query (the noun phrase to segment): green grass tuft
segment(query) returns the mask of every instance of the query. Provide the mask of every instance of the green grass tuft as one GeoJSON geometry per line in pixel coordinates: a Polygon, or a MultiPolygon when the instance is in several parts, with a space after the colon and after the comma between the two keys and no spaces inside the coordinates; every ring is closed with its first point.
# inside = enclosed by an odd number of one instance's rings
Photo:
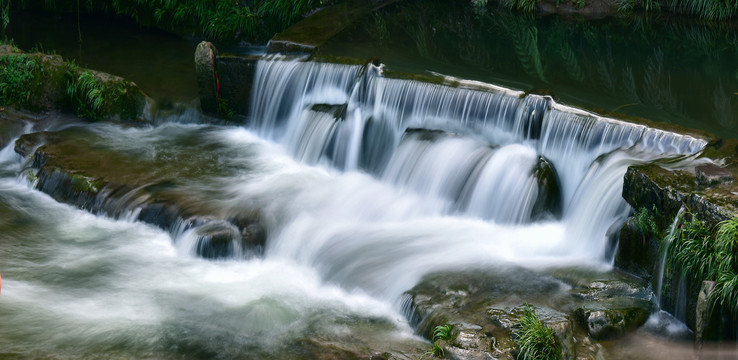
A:
{"type": "Polygon", "coordinates": [[[520,329],[515,331],[515,341],[519,351],[517,357],[518,360],[556,360],[561,358],[561,350],[555,339],[553,330],[545,326],[530,306],[526,303],[523,315],[520,320],[520,329]]]}
{"type": "Polygon", "coordinates": [[[433,333],[433,337],[434,341],[443,340],[447,341],[452,339],[451,338],[452,325],[446,324],[444,325],[440,325],[435,327],[433,333]]]}

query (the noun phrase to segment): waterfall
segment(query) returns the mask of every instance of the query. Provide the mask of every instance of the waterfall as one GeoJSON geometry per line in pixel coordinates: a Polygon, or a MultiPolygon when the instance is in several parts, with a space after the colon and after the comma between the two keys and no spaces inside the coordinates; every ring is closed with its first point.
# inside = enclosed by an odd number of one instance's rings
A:
{"type": "Polygon", "coordinates": [[[603,117],[556,103],[549,97],[523,93],[490,85],[443,77],[433,83],[384,76],[383,67],[370,64],[365,66],[319,63],[277,56],[259,60],[252,99],[251,126],[264,137],[281,142],[295,158],[308,164],[323,163],[341,171],[362,171],[402,189],[437,200],[446,214],[478,218],[498,223],[525,224],[536,218],[534,210],[536,199],[544,190],[533,174],[539,157],[551,162],[554,170],[560,205],[572,246],[596,259],[606,258],[607,239],[630,210],[620,195],[623,175],[629,165],[664,157],[675,157],[695,154],[705,146],[704,140],[603,117]],[[426,133],[414,133],[409,129],[420,129],[426,133]]]}

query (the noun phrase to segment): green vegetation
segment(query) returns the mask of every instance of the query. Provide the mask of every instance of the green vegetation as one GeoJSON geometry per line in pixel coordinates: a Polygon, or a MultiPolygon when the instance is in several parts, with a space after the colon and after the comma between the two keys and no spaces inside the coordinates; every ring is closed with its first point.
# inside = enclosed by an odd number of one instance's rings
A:
{"type": "Polygon", "coordinates": [[[23,107],[28,107],[32,106],[32,95],[33,91],[41,80],[40,78],[42,67],[38,59],[29,57],[22,55],[9,55],[0,57],[0,105],[16,104],[23,107]]]}
{"type": "Polygon", "coordinates": [[[545,326],[536,314],[530,305],[525,304],[524,312],[520,320],[520,329],[514,332],[515,337],[514,339],[519,351],[517,357],[520,360],[540,360],[561,359],[561,350],[555,339],[553,330],[545,326]]]}
{"type": "Polygon", "coordinates": [[[444,324],[446,325],[440,325],[435,327],[433,333],[433,335],[434,341],[443,340],[447,341],[451,340],[451,336],[452,326],[448,324],[444,324]]]}
{"type": "Polygon", "coordinates": [[[434,357],[443,357],[445,354],[443,349],[442,342],[446,341],[450,341],[452,338],[452,332],[453,326],[449,324],[441,325],[435,327],[433,331],[433,342],[431,346],[431,350],[423,355],[428,355],[434,357]]]}
{"type": "Polygon", "coordinates": [[[717,224],[717,230],[713,235],[704,223],[692,215],[690,221],[683,221],[681,232],[675,235],[669,250],[669,262],[672,267],[681,270],[682,274],[700,281],[709,280],[715,281],[715,287],[708,300],[712,309],[719,307],[738,316],[738,273],[735,256],[738,245],[738,217],[717,224]]]}
{"type": "Polygon", "coordinates": [[[654,205],[653,210],[653,216],[646,208],[642,207],[636,210],[633,215],[636,220],[636,227],[639,232],[646,238],[661,238],[661,232],[658,226],[655,221],[655,217],[659,217],[658,211],[654,205]]]}
{"type": "Polygon", "coordinates": [[[104,14],[109,13],[130,17],[146,26],[155,26],[170,30],[179,28],[181,33],[197,32],[211,40],[230,41],[243,39],[250,40],[265,40],[295,23],[315,8],[336,2],[332,0],[255,0],[245,1],[223,0],[114,0],[110,2],[102,2],[67,0],[56,1],[40,0],[0,0],[0,10],[2,10],[2,28],[4,29],[11,20],[8,12],[12,4],[14,8],[31,8],[57,12],[104,14]]]}
{"type": "Polygon", "coordinates": [[[104,89],[102,83],[89,71],[85,71],[76,77],[72,76],[67,83],[66,90],[66,94],[73,103],[79,116],[96,119],[101,117],[105,100],[103,96],[104,89]]]}
{"type": "Polygon", "coordinates": [[[0,106],[10,105],[30,110],[51,109],[69,110],[84,118],[96,120],[106,116],[118,116],[122,119],[136,119],[140,114],[146,99],[132,84],[121,79],[83,69],[73,63],[65,62],[58,56],[39,54],[12,53],[0,56],[0,106]]]}
{"type": "Polygon", "coordinates": [[[528,13],[534,12],[538,0],[503,0],[502,4],[505,7],[512,10],[516,10],[528,13]]]}

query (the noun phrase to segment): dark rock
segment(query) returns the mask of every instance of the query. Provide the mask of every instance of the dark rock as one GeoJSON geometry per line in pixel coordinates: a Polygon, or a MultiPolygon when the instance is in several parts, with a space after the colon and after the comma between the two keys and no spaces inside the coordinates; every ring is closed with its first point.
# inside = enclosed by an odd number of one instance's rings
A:
{"type": "Polygon", "coordinates": [[[195,246],[195,251],[197,255],[209,259],[219,259],[239,257],[245,252],[240,231],[237,227],[230,223],[225,221],[209,220],[195,229],[196,233],[198,237],[195,246]]]}
{"type": "MultiPolygon", "coordinates": [[[[553,330],[555,339],[562,352],[562,359],[574,359],[576,355],[576,351],[575,347],[577,342],[575,339],[572,324],[567,315],[552,309],[532,306],[537,316],[545,326],[553,330]]],[[[524,312],[526,306],[521,305],[516,307],[502,309],[496,308],[492,308],[488,310],[489,317],[494,324],[508,333],[510,337],[510,343],[507,343],[507,339],[498,343],[496,347],[498,351],[493,355],[509,357],[513,352],[514,347],[510,348],[509,346],[515,344],[512,340],[515,336],[515,332],[520,329],[520,320],[523,316],[524,312]],[[503,347],[502,344],[508,345],[503,347]]],[[[494,339],[502,339],[502,336],[497,335],[494,339]]]]}
{"type": "Polygon", "coordinates": [[[346,113],[348,106],[347,104],[336,105],[320,104],[316,104],[311,106],[310,110],[316,112],[324,113],[329,115],[338,121],[345,121],[346,113]]]}
{"type": "Polygon", "coordinates": [[[194,57],[196,74],[201,108],[203,112],[214,114],[218,112],[217,93],[218,95],[218,81],[216,76],[215,61],[217,54],[217,50],[210,42],[204,41],[197,45],[194,57]]]}
{"type": "Polygon", "coordinates": [[[591,304],[578,308],[575,312],[576,319],[582,327],[586,328],[590,336],[597,340],[606,340],[615,338],[624,335],[627,331],[635,329],[644,324],[648,317],[649,313],[647,310],[641,307],[617,308],[605,308],[600,304],[591,304]]]}
{"type": "Polygon", "coordinates": [[[441,345],[447,358],[462,360],[485,360],[494,359],[491,354],[492,348],[492,339],[486,335],[484,329],[480,326],[461,322],[463,323],[452,323],[452,332],[450,341],[441,341],[441,345]]]}
{"type": "Polygon", "coordinates": [[[619,240],[614,260],[615,266],[627,272],[648,280],[656,273],[659,261],[659,245],[658,240],[652,237],[643,235],[638,229],[636,225],[636,219],[633,217],[628,217],[619,232],[619,240]]]}
{"type": "Polygon", "coordinates": [[[539,157],[539,161],[534,170],[534,174],[538,181],[539,189],[538,195],[532,211],[532,216],[533,220],[550,217],[560,218],[562,211],[560,188],[557,173],[554,167],[548,160],[543,157],[539,157]]]}
{"type": "Polygon", "coordinates": [[[725,169],[715,165],[711,164],[706,164],[695,167],[695,172],[697,184],[703,187],[708,187],[728,182],[732,182],[734,180],[733,176],[731,172],[725,169]]]}

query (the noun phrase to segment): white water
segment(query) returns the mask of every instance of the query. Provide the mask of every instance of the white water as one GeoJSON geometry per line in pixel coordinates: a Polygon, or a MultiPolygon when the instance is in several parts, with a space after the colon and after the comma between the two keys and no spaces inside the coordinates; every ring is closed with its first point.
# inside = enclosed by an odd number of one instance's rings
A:
{"type": "MultiPolygon", "coordinates": [[[[323,163],[348,174],[358,171],[367,172],[403,191],[411,191],[442,209],[441,213],[486,220],[496,223],[528,224],[533,217],[532,207],[539,189],[534,173],[536,157],[541,156],[550,160],[557,172],[563,215],[557,225],[565,229],[566,241],[561,240],[550,255],[583,257],[594,263],[607,262],[607,242],[630,210],[621,196],[622,178],[629,165],[658,158],[691,155],[700,151],[706,143],[702,140],[605,118],[557,104],[549,98],[490,87],[455,87],[382,77],[382,69],[369,64],[361,77],[356,66],[314,63],[278,58],[259,61],[256,77],[270,84],[269,91],[257,91],[251,103],[254,110],[252,119],[259,133],[284,145],[299,159],[305,159],[308,164],[323,163]],[[346,105],[346,114],[341,118],[309,110],[313,104],[346,105]],[[433,136],[407,134],[409,128],[439,130],[450,134],[433,136]],[[274,114],[295,114],[287,117],[262,112],[267,103],[274,114]],[[304,89],[299,95],[284,96],[292,89],[304,89]],[[324,80],[316,81],[310,76],[319,71],[324,80]],[[279,137],[277,129],[283,129],[289,136],[279,137]],[[337,89],[345,89],[342,96],[337,89]],[[285,73],[294,75],[285,79],[285,73]]],[[[341,200],[340,207],[324,210],[327,221],[351,204],[341,200]]],[[[537,246],[549,247],[548,239],[541,239],[537,246]]]]}
{"type": "MultiPolygon", "coordinates": [[[[253,355],[276,358],[295,356],[302,338],[325,339],[350,344],[365,338],[371,350],[418,344],[400,312],[401,295],[429,273],[442,270],[512,265],[534,268],[579,265],[609,268],[606,250],[609,237],[629,209],[619,197],[626,166],[644,160],[699,151],[701,142],[607,119],[559,106],[547,98],[506,91],[487,92],[382,78],[379,69],[350,66],[266,60],[259,63],[253,100],[252,129],[174,124],[138,129],[104,124],[86,127],[91,148],[107,148],[122,156],[132,156],[144,163],[158,160],[184,167],[205,161],[215,163],[222,172],[175,180],[187,192],[207,195],[207,202],[227,217],[248,209],[258,209],[269,236],[263,258],[210,261],[194,257],[192,231],[167,232],[139,223],[94,216],[60,204],[29,188],[21,173],[21,159],[7,148],[2,150],[0,188],[0,248],[4,290],[0,299],[0,355],[77,357],[172,358],[183,356],[235,358],[253,355]],[[563,214],[540,222],[531,213],[540,190],[534,171],[542,156],[548,158],[558,172],[563,214]],[[346,105],[345,118],[338,121],[311,106],[315,104],[346,105]],[[406,132],[411,127],[425,130],[406,132]]],[[[127,208],[115,217],[131,219],[136,208],[127,208]]],[[[150,169],[161,176],[167,169],[150,169]]]]}

